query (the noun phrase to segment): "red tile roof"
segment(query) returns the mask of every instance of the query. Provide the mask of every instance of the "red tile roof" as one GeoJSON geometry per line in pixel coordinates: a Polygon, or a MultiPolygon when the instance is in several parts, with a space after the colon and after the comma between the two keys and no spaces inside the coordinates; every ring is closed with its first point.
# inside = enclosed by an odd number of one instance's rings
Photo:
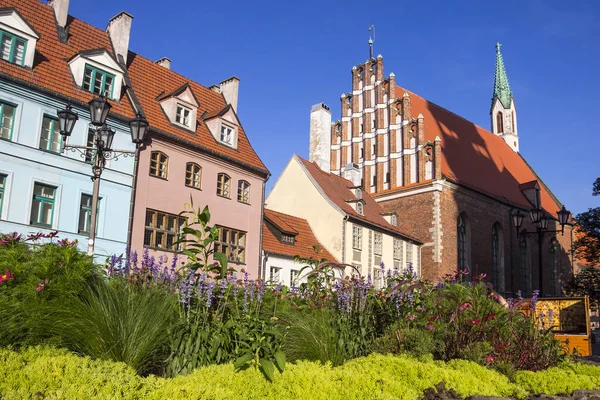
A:
{"type": "Polygon", "coordinates": [[[357,199],[354,193],[351,189],[355,187],[352,182],[340,176],[325,172],[319,168],[316,163],[312,163],[300,157],[296,156],[304,166],[308,172],[314,179],[326,196],[338,207],[345,213],[356,220],[363,221],[410,240],[416,243],[421,244],[419,240],[405,233],[396,227],[392,225],[382,216],[385,212],[377,202],[365,191],[362,192],[362,199],[364,202],[363,211],[363,215],[357,213],[355,209],[348,201],[356,201],[357,199]]]}
{"type": "MultiPolygon", "coordinates": [[[[433,143],[437,135],[441,138],[442,152],[442,173],[445,177],[462,185],[473,188],[504,201],[528,208],[532,207],[521,191],[519,185],[540,179],[520,154],[513,151],[502,138],[479,126],[401,87],[396,87],[396,96],[401,98],[406,91],[410,95],[411,113],[413,118],[420,114],[424,116],[425,140],[433,143]]],[[[554,217],[560,208],[558,203],[545,185],[540,180],[542,207],[554,217]]]]}
{"type": "MultiPolygon", "coordinates": [[[[0,7],[14,7],[32,28],[39,33],[40,38],[37,42],[35,55],[32,69],[21,67],[0,59],[0,73],[36,86],[44,88],[49,91],[69,98],[79,102],[89,102],[95,95],[74,85],[72,76],[67,61],[81,51],[100,49],[105,49],[114,56],[111,44],[107,33],[101,30],[72,17],[68,17],[69,33],[69,45],[60,43],[56,29],[54,13],[51,7],[37,0],[0,0],[0,7]]],[[[128,119],[134,116],[133,109],[125,95],[125,91],[122,91],[121,99],[111,102],[112,106],[111,113],[128,119]]]]}
{"type": "Polygon", "coordinates": [[[263,249],[268,252],[291,257],[298,256],[304,258],[325,259],[336,263],[335,259],[316,238],[309,225],[307,220],[267,209],[264,212],[265,220],[270,222],[279,228],[296,233],[294,245],[281,243],[274,235],[264,223],[263,226],[263,249]],[[314,251],[314,246],[318,246],[321,250],[318,254],[314,251]]]}
{"type": "MultiPolygon", "coordinates": [[[[14,7],[39,34],[33,68],[24,68],[0,59],[0,74],[9,76],[74,100],[87,103],[95,95],[75,86],[67,61],[81,51],[97,49],[105,49],[114,56],[113,49],[107,33],[71,16],[68,17],[69,37],[68,44],[64,44],[59,41],[52,8],[38,0],[0,0],[0,7],[14,7]]],[[[150,124],[150,128],[183,140],[196,147],[250,167],[265,175],[269,172],[251,146],[242,127],[238,128],[238,148],[236,149],[218,143],[202,122],[194,133],[170,124],[156,99],[161,94],[172,93],[187,83],[200,103],[198,114],[199,118],[205,111],[216,113],[224,109],[227,105],[222,95],[132,52],[128,53],[128,73],[134,91],[150,124]]],[[[120,101],[112,102],[111,114],[126,119],[134,117],[134,111],[123,89],[120,101]]]]}

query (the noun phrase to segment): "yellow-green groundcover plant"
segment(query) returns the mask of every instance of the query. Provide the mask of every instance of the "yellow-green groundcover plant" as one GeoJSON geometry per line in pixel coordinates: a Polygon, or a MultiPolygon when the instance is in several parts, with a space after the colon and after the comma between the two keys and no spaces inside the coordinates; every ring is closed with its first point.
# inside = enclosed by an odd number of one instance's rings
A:
{"type": "Polygon", "coordinates": [[[423,390],[442,382],[462,396],[475,395],[523,397],[530,393],[544,393],[548,394],[569,393],[576,389],[600,389],[600,367],[571,363],[539,372],[518,372],[513,382],[502,374],[468,361],[454,360],[446,363],[429,359],[415,359],[410,357],[374,354],[353,360],[337,368],[312,362],[288,364],[283,374],[276,374],[272,383],[266,381],[260,372],[251,368],[235,373],[233,365],[216,365],[201,368],[188,375],[169,379],[139,376],[126,364],[80,357],[65,350],[45,347],[37,347],[14,351],[0,348],[0,399],[40,398],[51,399],[167,399],[412,399],[422,397],[423,390]]]}

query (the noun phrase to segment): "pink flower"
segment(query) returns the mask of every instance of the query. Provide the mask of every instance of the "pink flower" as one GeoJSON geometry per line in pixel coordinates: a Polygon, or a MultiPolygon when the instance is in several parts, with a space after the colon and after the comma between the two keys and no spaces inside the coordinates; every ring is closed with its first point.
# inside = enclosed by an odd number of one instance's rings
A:
{"type": "Polygon", "coordinates": [[[53,231],[46,235],[46,237],[51,239],[55,237],[57,237],[58,233],[58,231],[56,230],[54,231],[53,231]]]}
{"type": "Polygon", "coordinates": [[[430,331],[434,330],[435,328],[435,326],[431,325],[427,325],[425,328],[430,331]]]}
{"type": "Polygon", "coordinates": [[[0,283],[7,281],[14,278],[14,274],[13,276],[8,269],[6,269],[4,275],[0,275],[0,283]]]}
{"type": "Polygon", "coordinates": [[[496,314],[492,312],[492,313],[489,314],[484,317],[484,321],[487,321],[492,319],[495,318],[496,314]]]}
{"type": "Polygon", "coordinates": [[[37,288],[34,290],[39,293],[40,291],[44,290],[45,286],[49,281],[48,279],[43,280],[45,281],[40,281],[37,288]]]}
{"type": "Polygon", "coordinates": [[[416,315],[411,315],[407,317],[408,322],[409,321],[413,321],[416,317],[416,315]]]}
{"type": "Polygon", "coordinates": [[[490,363],[496,360],[497,358],[496,356],[492,354],[493,355],[489,355],[486,359],[487,362],[490,363]]]}
{"type": "Polygon", "coordinates": [[[468,302],[466,302],[461,305],[460,305],[458,310],[461,311],[463,311],[471,307],[472,303],[468,302]]]}
{"type": "Polygon", "coordinates": [[[467,323],[471,325],[476,325],[480,323],[481,321],[479,319],[476,319],[472,320],[468,320],[467,323]]]}

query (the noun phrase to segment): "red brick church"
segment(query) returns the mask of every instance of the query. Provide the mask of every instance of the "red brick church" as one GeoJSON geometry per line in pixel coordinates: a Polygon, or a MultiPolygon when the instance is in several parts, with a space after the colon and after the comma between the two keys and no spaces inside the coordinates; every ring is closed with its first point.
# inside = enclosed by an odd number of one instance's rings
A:
{"type": "Polygon", "coordinates": [[[310,160],[316,162],[323,170],[343,176],[360,171],[363,186],[387,212],[396,212],[399,227],[425,243],[421,251],[422,277],[431,281],[459,269],[467,272],[466,279],[483,273],[499,292],[512,296],[520,289],[525,296],[542,285],[542,295],[557,295],[566,281],[572,276],[572,230],[570,224],[564,225],[564,235],[553,230],[561,230],[558,212],[564,207],[519,152],[517,112],[498,43],[496,47],[496,65],[489,131],[439,106],[400,86],[393,72],[385,77],[383,59],[380,55],[352,68],[352,90],[341,96],[341,119],[332,123],[330,109],[324,104],[312,107],[310,160]]]}

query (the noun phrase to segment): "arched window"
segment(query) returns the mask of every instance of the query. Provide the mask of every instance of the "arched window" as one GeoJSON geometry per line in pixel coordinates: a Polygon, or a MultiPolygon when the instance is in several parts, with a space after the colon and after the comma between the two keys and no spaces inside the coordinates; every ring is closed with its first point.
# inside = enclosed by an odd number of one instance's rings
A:
{"type": "Polygon", "coordinates": [[[151,152],[150,169],[150,175],[165,179],[167,179],[168,163],[168,156],[160,151],[151,152]]]}
{"type": "Polygon", "coordinates": [[[186,163],[186,173],[185,182],[186,186],[195,188],[200,189],[201,185],[201,180],[202,168],[198,164],[194,163],[186,163]]]}
{"type": "Polygon", "coordinates": [[[532,278],[531,280],[530,257],[527,239],[524,234],[519,240],[520,279],[520,289],[524,296],[528,296],[532,290],[531,286],[532,278]]]}
{"type": "Polygon", "coordinates": [[[394,214],[392,214],[391,219],[391,223],[393,226],[397,226],[397,216],[394,214]]]}
{"type": "Polygon", "coordinates": [[[492,282],[496,291],[500,293],[504,293],[504,253],[503,234],[502,229],[498,223],[493,225],[492,234],[492,282]]]}
{"type": "Polygon", "coordinates": [[[496,117],[497,133],[503,133],[503,116],[502,112],[498,112],[496,117]]]}
{"type": "Polygon", "coordinates": [[[560,294],[560,248],[557,240],[553,238],[550,243],[549,256],[550,265],[549,266],[549,288],[548,293],[555,295],[560,294]]]}
{"type": "MultiPolygon", "coordinates": [[[[459,216],[457,224],[457,254],[458,252],[457,269],[463,271],[467,274],[471,273],[470,272],[470,227],[469,222],[467,217],[464,213],[459,216]]],[[[469,280],[469,277],[465,277],[464,280],[469,280]]]]}
{"type": "Polygon", "coordinates": [[[248,204],[249,202],[249,197],[250,185],[247,181],[241,180],[239,181],[238,182],[238,202],[240,202],[248,204]]]}
{"type": "Polygon", "coordinates": [[[231,180],[229,176],[228,175],[223,173],[219,173],[217,179],[217,195],[223,197],[229,198],[230,196],[230,184],[231,180]]]}

